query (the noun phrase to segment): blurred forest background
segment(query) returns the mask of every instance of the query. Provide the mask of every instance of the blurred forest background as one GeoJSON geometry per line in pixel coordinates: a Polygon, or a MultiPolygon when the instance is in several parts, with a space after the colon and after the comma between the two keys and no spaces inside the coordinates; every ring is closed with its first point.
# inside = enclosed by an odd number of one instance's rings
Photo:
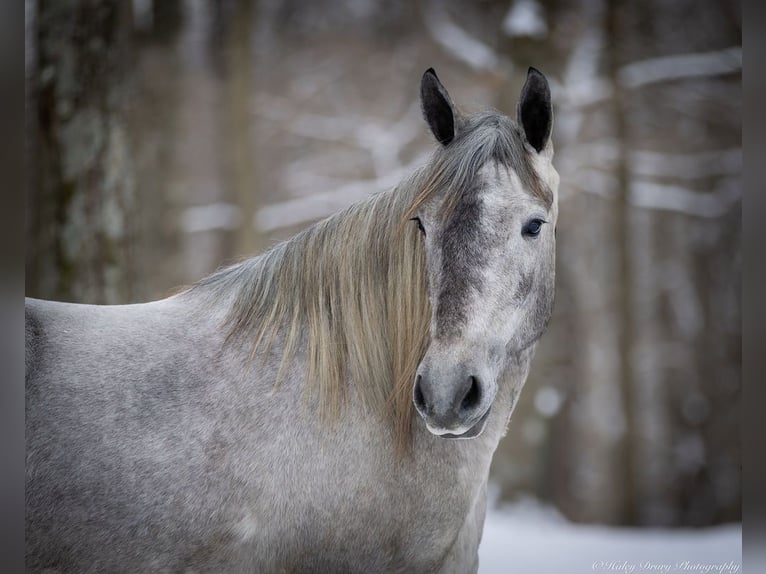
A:
{"type": "Polygon", "coordinates": [[[27,140],[27,295],[87,303],[127,303],[161,298],[228,262],[258,253],[313,222],[371,193],[389,188],[424,161],[433,144],[417,104],[421,72],[433,65],[456,101],[469,110],[491,106],[512,115],[529,64],[541,69],[550,80],[554,100],[556,164],[561,176],[556,309],[508,432],[495,457],[491,477],[505,501],[527,494],[551,502],[573,521],[644,525],[704,525],[741,520],[740,398],[741,248],[741,10],[739,2],[720,0],[652,0],[629,2],[598,0],[303,0],[26,0],[27,140]]]}

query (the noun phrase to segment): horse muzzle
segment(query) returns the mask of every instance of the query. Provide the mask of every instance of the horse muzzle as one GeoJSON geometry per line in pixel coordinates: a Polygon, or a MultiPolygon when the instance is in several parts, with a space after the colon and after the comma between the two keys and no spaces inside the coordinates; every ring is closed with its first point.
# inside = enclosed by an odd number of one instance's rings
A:
{"type": "Polygon", "coordinates": [[[413,401],[417,411],[424,421],[429,432],[443,438],[474,438],[480,435],[484,428],[489,415],[496,390],[496,384],[489,384],[478,373],[470,375],[470,370],[463,368],[445,370],[422,368],[417,375],[413,391],[413,401]]]}

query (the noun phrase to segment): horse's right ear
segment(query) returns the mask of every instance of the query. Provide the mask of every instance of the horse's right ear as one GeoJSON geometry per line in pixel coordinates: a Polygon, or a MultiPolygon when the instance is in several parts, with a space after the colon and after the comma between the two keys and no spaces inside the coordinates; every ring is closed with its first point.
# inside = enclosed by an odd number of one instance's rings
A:
{"type": "Polygon", "coordinates": [[[448,93],[439,80],[433,68],[429,68],[423,75],[420,88],[420,96],[423,115],[437,141],[446,146],[454,139],[456,133],[457,117],[457,112],[448,93]]]}

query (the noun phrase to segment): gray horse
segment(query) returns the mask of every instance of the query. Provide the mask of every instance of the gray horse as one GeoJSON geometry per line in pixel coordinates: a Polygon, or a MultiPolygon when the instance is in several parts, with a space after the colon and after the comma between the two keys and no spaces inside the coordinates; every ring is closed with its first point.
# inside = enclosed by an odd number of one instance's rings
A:
{"type": "Polygon", "coordinates": [[[518,105],[516,122],[494,111],[468,115],[458,111],[432,69],[425,72],[420,86],[423,114],[438,143],[430,161],[405,181],[315,225],[264,254],[213,274],[178,295],[150,303],[124,306],[94,306],[26,300],[26,559],[29,572],[475,572],[486,506],[486,489],[490,462],[525,381],[536,344],[550,317],[553,299],[558,176],[551,164],[552,111],[548,83],[540,72],[530,68],[518,105]]]}

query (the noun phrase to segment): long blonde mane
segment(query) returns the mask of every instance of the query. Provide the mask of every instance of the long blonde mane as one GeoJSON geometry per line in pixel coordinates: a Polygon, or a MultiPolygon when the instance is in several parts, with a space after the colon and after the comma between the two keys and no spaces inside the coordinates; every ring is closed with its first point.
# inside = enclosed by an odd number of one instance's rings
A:
{"type": "Polygon", "coordinates": [[[384,412],[393,416],[395,441],[399,447],[405,446],[409,437],[412,411],[411,388],[418,365],[427,348],[430,308],[426,292],[424,248],[416,226],[404,218],[413,203],[413,194],[406,189],[398,189],[376,195],[316,224],[260,256],[214,274],[198,283],[195,288],[210,286],[217,290],[237,289],[229,316],[229,338],[247,335],[253,342],[253,352],[267,352],[278,336],[283,349],[277,382],[284,378],[301,343],[306,345],[307,379],[318,393],[320,412],[329,419],[336,419],[346,401],[349,381],[365,408],[377,413],[384,412]]]}
{"type": "Polygon", "coordinates": [[[474,117],[473,128],[448,148],[438,148],[430,162],[393,190],[373,196],[314,225],[263,254],[200,280],[195,289],[208,287],[219,293],[235,293],[228,320],[229,338],[245,336],[252,342],[253,355],[267,352],[278,337],[282,346],[281,364],[277,376],[277,383],[287,373],[298,349],[305,344],[308,384],[317,391],[321,414],[335,420],[347,399],[350,382],[364,407],[374,412],[391,414],[396,447],[406,448],[410,441],[413,406],[411,392],[416,370],[427,349],[431,311],[426,289],[425,251],[416,226],[408,221],[417,206],[437,192],[446,192],[447,206],[474,182],[480,167],[491,158],[508,165],[522,163],[524,179],[531,179],[515,126],[504,117],[492,112],[474,117]]]}

